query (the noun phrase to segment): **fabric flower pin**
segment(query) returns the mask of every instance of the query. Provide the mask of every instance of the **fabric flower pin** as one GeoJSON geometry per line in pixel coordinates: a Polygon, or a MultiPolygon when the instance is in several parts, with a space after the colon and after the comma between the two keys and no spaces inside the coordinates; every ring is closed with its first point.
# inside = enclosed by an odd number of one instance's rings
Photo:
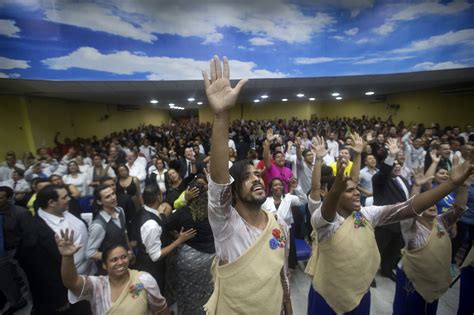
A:
{"type": "Polygon", "coordinates": [[[140,294],[143,289],[144,291],[144,285],[142,283],[138,283],[134,285],[132,283],[129,288],[129,292],[132,296],[133,299],[137,298],[140,294]]]}

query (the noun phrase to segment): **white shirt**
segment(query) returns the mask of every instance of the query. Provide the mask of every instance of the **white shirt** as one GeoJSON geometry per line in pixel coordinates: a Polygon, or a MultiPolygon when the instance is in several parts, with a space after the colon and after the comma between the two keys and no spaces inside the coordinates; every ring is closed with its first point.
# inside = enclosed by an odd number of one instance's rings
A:
{"type": "Polygon", "coordinates": [[[15,183],[13,179],[5,180],[7,181],[0,182],[0,186],[7,186],[14,190],[15,193],[29,192],[31,191],[31,187],[29,183],[24,179],[23,178],[21,179],[15,183]]]}
{"type": "Polygon", "coordinates": [[[301,201],[297,196],[289,194],[285,194],[282,198],[278,209],[276,209],[273,196],[269,196],[261,207],[265,210],[271,213],[275,213],[285,221],[289,227],[294,222],[291,207],[296,206],[301,206],[301,201]]]}
{"type": "Polygon", "coordinates": [[[83,173],[78,173],[76,177],[71,176],[73,175],[68,174],[63,176],[62,179],[65,185],[73,185],[77,188],[81,195],[82,196],[83,196],[87,195],[89,191],[88,188],[87,179],[85,174],[83,173]]]}
{"type": "MultiPolygon", "coordinates": [[[[141,239],[146,249],[147,254],[149,255],[151,259],[155,262],[160,258],[161,254],[161,248],[162,244],[161,241],[162,229],[160,225],[154,220],[147,220],[140,228],[141,239]]],[[[144,205],[144,209],[149,212],[159,217],[160,216],[157,210],[150,207],[144,205]]]]}
{"type": "MultiPolygon", "coordinates": [[[[231,204],[232,199],[231,186],[233,179],[231,176],[229,184],[215,184],[209,176],[208,181],[208,188],[209,222],[213,232],[215,243],[216,255],[221,261],[229,263],[234,261],[246,251],[263,231],[263,230],[253,226],[248,223],[241,217],[237,211],[231,204]]],[[[278,217],[278,222],[281,227],[285,229],[285,234],[288,235],[288,227],[283,218],[278,217]]],[[[289,248],[289,241],[287,245],[289,248]]]]}
{"type": "Polygon", "coordinates": [[[297,159],[296,161],[297,171],[298,184],[299,184],[305,193],[307,193],[311,190],[311,186],[312,174],[313,166],[310,167],[306,161],[297,159]]]}
{"type": "Polygon", "coordinates": [[[150,146],[146,146],[142,145],[141,147],[140,145],[140,153],[142,153],[145,157],[147,161],[147,162],[151,161],[152,156],[155,154],[155,148],[149,145],[150,146]]]}
{"type": "Polygon", "coordinates": [[[166,177],[167,169],[163,169],[163,171],[164,172],[160,173],[156,170],[152,173],[156,174],[156,184],[159,186],[160,190],[162,193],[166,191],[165,179],[166,177]]]}
{"type": "MultiPolygon", "coordinates": [[[[2,163],[2,165],[0,165],[0,181],[5,181],[11,179],[12,174],[14,169],[9,167],[6,163],[2,163]]],[[[17,161],[15,165],[15,167],[17,167],[23,170],[25,168],[22,162],[21,161],[17,161]]]]}
{"type": "Polygon", "coordinates": [[[372,170],[367,167],[365,167],[360,171],[359,178],[359,185],[364,189],[370,192],[371,193],[373,193],[372,181],[372,177],[378,172],[378,169],[376,169],[372,170]]]}
{"type": "Polygon", "coordinates": [[[130,176],[132,176],[137,177],[140,183],[140,187],[142,193],[143,192],[145,184],[146,174],[146,161],[143,157],[142,159],[145,160],[145,165],[140,161],[138,159],[131,165],[127,163],[127,167],[129,168],[129,172],[130,176]]]}
{"type": "Polygon", "coordinates": [[[329,138],[326,142],[327,144],[328,150],[329,152],[327,153],[335,159],[339,156],[339,145],[338,141],[334,140],[329,140],[329,138]]]}
{"type": "Polygon", "coordinates": [[[38,216],[43,219],[50,228],[59,236],[61,230],[65,231],[67,228],[70,231],[74,231],[74,244],[82,246],[81,247],[78,252],[74,254],[74,261],[78,274],[93,274],[97,271],[92,261],[88,260],[85,255],[88,241],[88,233],[86,225],[83,222],[67,211],[63,212],[63,217],[56,216],[45,211],[40,208],[38,211],[38,216]]]}

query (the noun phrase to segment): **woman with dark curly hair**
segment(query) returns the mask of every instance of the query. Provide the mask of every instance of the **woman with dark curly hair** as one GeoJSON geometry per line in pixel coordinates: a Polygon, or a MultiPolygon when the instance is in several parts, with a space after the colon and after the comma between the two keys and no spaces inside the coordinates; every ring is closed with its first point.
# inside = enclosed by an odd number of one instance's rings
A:
{"type": "Polygon", "coordinates": [[[176,294],[178,310],[178,314],[204,314],[203,307],[211,295],[213,290],[211,272],[210,274],[211,265],[215,255],[215,250],[213,234],[208,219],[208,205],[207,182],[204,176],[198,176],[188,185],[192,188],[195,187],[199,189],[199,195],[191,200],[187,206],[179,209],[169,217],[165,227],[169,231],[181,231],[181,229],[188,230],[192,229],[196,230],[196,236],[188,240],[178,248],[177,265],[177,294],[176,294]]]}

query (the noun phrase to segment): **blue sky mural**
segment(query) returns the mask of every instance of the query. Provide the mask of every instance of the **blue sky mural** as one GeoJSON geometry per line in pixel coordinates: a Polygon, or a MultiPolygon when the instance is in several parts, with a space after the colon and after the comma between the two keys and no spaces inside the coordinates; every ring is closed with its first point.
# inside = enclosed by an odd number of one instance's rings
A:
{"type": "Polygon", "coordinates": [[[230,1],[208,0],[191,1],[181,0],[112,0],[92,1],[70,0],[0,0],[0,77],[57,80],[176,80],[199,79],[201,70],[207,68],[209,58],[214,54],[227,55],[231,61],[233,78],[269,78],[331,76],[389,73],[474,67],[474,1],[413,2],[361,0],[286,1],[282,0],[240,0],[230,1]]]}

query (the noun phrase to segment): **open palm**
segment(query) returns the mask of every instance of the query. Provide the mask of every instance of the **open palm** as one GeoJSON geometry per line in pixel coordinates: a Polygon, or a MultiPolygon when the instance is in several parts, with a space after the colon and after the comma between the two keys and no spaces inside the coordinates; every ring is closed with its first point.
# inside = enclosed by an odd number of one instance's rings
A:
{"type": "Polygon", "coordinates": [[[76,252],[80,250],[81,246],[79,245],[75,245],[73,241],[74,241],[74,232],[72,229],[69,233],[69,231],[67,228],[65,231],[61,230],[60,232],[61,234],[61,238],[57,235],[55,235],[56,241],[58,248],[58,250],[62,256],[73,256],[76,252]]]}
{"type": "Polygon", "coordinates": [[[226,57],[224,57],[223,66],[222,66],[218,56],[214,56],[210,63],[210,72],[211,78],[209,79],[207,72],[203,71],[203,76],[209,105],[215,114],[221,113],[228,110],[234,106],[241,90],[247,81],[246,79],[239,81],[235,88],[231,87],[229,78],[230,76],[230,72],[229,63],[226,57]]]}
{"type": "Polygon", "coordinates": [[[315,154],[317,158],[323,158],[328,152],[325,145],[324,137],[320,137],[318,134],[317,136],[313,137],[312,145],[312,150],[314,154],[315,154]]]}

